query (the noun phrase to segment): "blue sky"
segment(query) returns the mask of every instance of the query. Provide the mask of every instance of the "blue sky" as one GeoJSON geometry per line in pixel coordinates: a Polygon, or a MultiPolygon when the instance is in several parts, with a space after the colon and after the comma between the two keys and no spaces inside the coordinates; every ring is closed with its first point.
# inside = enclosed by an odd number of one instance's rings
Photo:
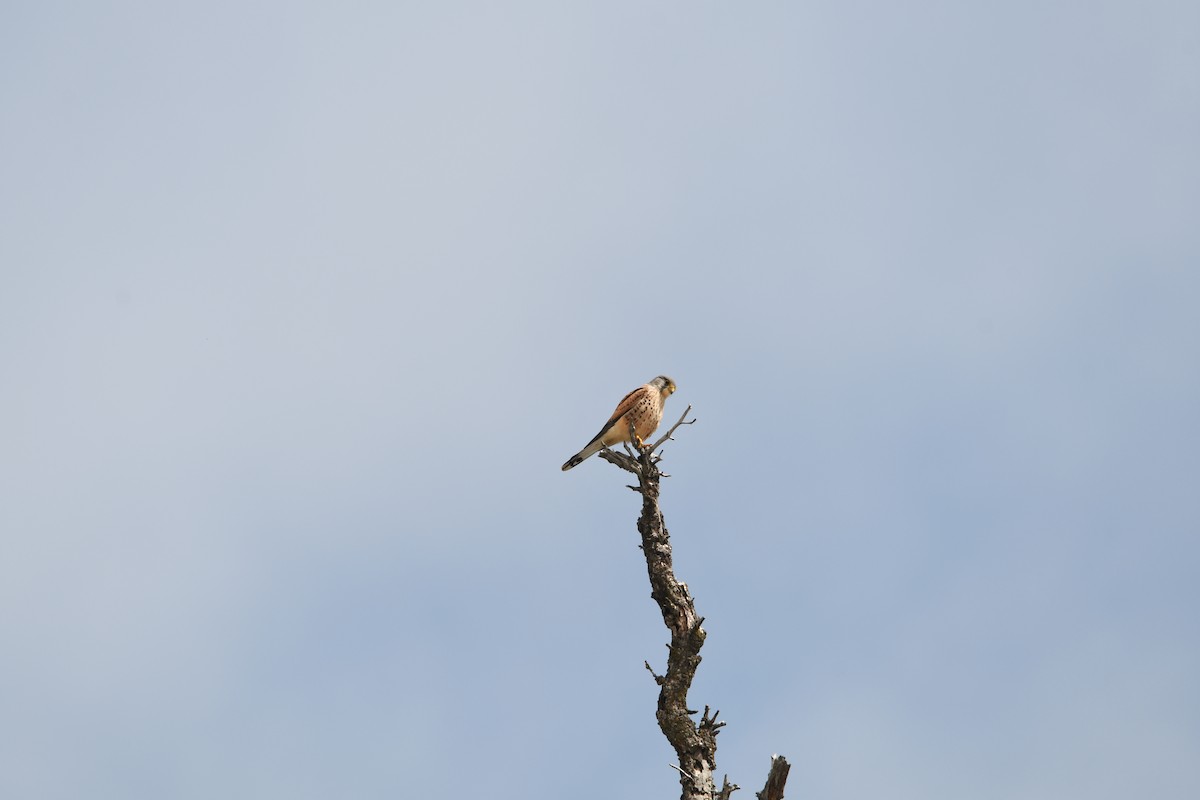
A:
{"type": "Polygon", "coordinates": [[[590,798],[675,796],[673,755],[654,723],[656,689],[641,661],[662,667],[666,634],[649,594],[624,475],[599,460],[559,472],[627,390],[662,372],[679,382],[668,416],[692,403],[699,421],[668,447],[663,502],[681,578],[689,583],[710,634],[692,699],[727,718],[717,765],[752,796],[776,751],[794,761],[788,796],[832,798],[1194,798],[1200,791],[1200,225],[1200,11],[1194,3],[394,3],[16,4],[0,24],[0,360],[5,378],[0,398],[0,796],[49,798],[509,796],[590,798]]]}

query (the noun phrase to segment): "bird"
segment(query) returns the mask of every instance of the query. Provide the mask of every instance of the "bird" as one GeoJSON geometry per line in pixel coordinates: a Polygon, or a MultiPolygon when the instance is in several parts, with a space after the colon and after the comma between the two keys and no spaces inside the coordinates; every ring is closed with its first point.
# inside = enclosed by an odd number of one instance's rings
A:
{"type": "Polygon", "coordinates": [[[630,441],[630,422],[634,427],[634,440],[637,447],[642,447],[644,440],[656,430],[662,418],[666,398],[676,390],[676,382],[664,375],[659,375],[644,385],[630,392],[622,399],[609,419],[595,437],[580,451],[565,462],[562,467],[563,472],[573,468],[603,448],[622,442],[630,441]]]}

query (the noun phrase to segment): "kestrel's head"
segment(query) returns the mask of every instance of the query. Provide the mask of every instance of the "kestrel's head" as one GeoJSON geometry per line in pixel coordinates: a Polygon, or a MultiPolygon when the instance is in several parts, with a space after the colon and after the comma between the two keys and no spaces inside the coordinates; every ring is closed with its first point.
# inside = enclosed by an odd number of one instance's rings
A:
{"type": "Polygon", "coordinates": [[[677,388],[675,382],[670,378],[661,374],[648,383],[656,388],[663,394],[664,398],[673,393],[677,388]]]}

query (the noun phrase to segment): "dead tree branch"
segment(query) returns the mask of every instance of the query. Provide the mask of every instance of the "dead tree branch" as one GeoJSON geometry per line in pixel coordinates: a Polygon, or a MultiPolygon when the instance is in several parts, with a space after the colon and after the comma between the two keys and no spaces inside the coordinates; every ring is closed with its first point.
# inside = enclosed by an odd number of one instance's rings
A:
{"type": "MultiPolygon", "coordinates": [[[[706,706],[698,724],[690,719],[696,712],[688,709],[687,694],[701,659],[700,651],[707,636],[701,625],[705,619],[697,614],[687,586],[674,575],[671,544],[659,502],[661,477],[667,477],[657,467],[663,456],[656,452],[680,426],[694,424],[686,418],[692,409],[689,405],[677,422],[654,443],[623,453],[606,448],[599,452],[600,457],[638,477],[637,485],[628,487],[642,495],[642,509],[637,524],[652,590],[651,595],[658,605],[671,638],[665,675],[657,675],[646,661],[646,667],[660,687],[657,714],[659,726],[677,754],[679,766],[670,765],[680,773],[681,800],[727,800],[739,787],[725,776],[718,791],[715,780],[717,735],[726,723],[717,721],[718,712],[706,706]]],[[[775,758],[765,793],[772,788],[778,762],[783,764],[782,776],[777,779],[778,794],[759,794],[760,800],[781,800],[788,764],[781,758],[775,758]]]]}
{"type": "Polygon", "coordinates": [[[784,788],[790,769],[790,765],[783,756],[772,755],[772,763],[764,789],[756,794],[757,800],[784,800],[784,788]]]}

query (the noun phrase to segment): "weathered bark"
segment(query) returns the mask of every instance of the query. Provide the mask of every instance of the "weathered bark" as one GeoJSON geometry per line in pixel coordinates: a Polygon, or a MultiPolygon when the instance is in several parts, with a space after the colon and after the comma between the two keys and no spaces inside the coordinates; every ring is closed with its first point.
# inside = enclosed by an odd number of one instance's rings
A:
{"type": "Polygon", "coordinates": [[[757,800],[784,800],[784,788],[790,769],[790,765],[783,756],[775,755],[772,758],[772,764],[764,789],[756,794],[757,800]]]}
{"type": "MultiPolygon", "coordinates": [[[[682,800],[727,800],[738,787],[725,777],[718,791],[715,780],[716,760],[716,737],[725,723],[717,721],[717,714],[706,705],[698,723],[691,719],[697,712],[688,708],[687,694],[701,660],[700,651],[707,635],[701,626],[705,619],[697,614],[687,586],[674,575],[670,539],[659,503],[661,478],[666,476],[657,466],[662,457],[655,452],[680,425],[693,423],[685,420],[691,409],[690,405],[676,424],[658,441],[639,450],[622,453],[607,449],[600,451],[600,457],[636,475],[639,485],[628,487],[642,494],[642,509],[637,525],[641,537],[653,598],[658,605],[671,636],[666,673],[660,676],[645,662],[660,687],[657,714],[658,724],[678,756],[682,800]]],[[[761,800],[782,800],[788,765],[782,757],[775,757],[767,786],[759,796],[761,800]]]]}

